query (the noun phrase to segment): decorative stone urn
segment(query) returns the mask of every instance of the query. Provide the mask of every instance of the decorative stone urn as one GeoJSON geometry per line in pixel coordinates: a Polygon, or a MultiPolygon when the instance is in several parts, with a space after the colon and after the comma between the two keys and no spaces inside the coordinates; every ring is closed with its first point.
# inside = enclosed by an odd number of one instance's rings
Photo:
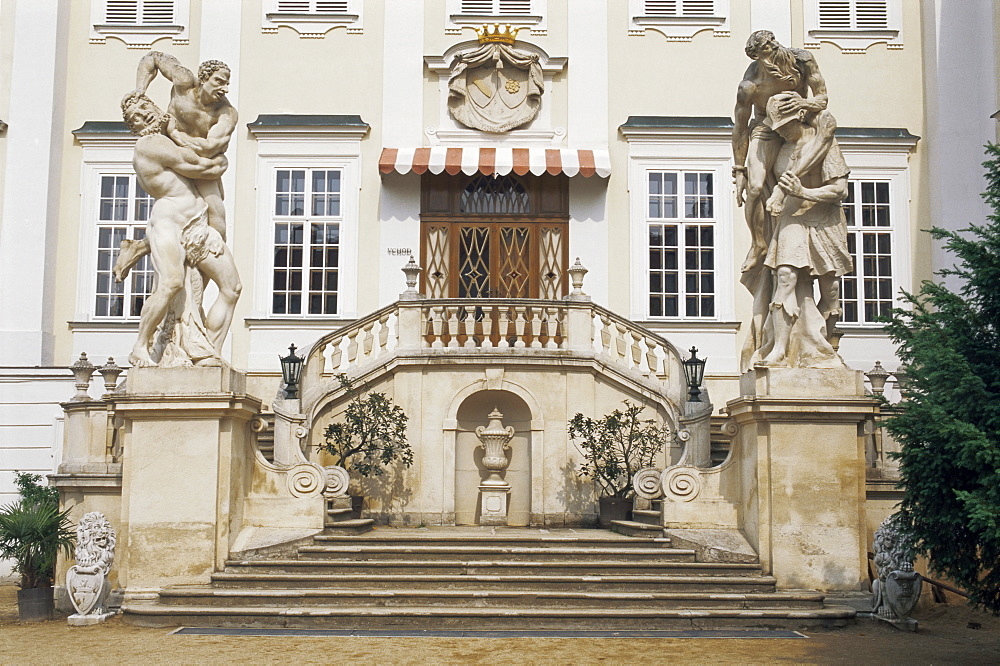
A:
{"type": "Polygon", "coordinates": [[[510,426],[504,427],[501,422],[503,415],[496,407],[488,416],[489,422],[487,427],[480,426],[476,428],[475,433],[484,450],[483,465],[490,473],[489,477],[480,484],[481,504],[481,512],[480,525],[507,525],[507,499],[511,488],[504,478],[504,473],[510,462],[505,452],[514,436],[514,428],[510,426]]]}

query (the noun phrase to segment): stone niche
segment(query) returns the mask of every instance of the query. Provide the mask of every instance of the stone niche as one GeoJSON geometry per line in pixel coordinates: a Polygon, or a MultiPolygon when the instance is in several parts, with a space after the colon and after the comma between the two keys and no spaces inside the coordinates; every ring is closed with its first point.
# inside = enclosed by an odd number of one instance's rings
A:
{"type": "Polygon", "coordinates": [[[510,461],[504,476],[511,488],[508,500],[507,524],[511,526],[529,525],[531,506],[531,415],[528,405],[514,393],[501,390],[484,390],[471,395],[463,402],[458,411],[458,427],[455,440],[455,525],[480,525],[480,484],[490,475],[482,462],[484,451],[475,433],[476,427],[488,425],[487,415],[496,408],[503,414],[503,426],[513,426],[515,434],[506,453],[510,461]]]}

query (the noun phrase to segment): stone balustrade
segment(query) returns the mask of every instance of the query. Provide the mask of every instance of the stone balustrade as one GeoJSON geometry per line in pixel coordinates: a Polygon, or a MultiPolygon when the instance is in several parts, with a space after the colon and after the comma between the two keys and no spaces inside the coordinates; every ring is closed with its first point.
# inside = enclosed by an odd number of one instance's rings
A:
{"type": "Polygon", "coordinates": [[[431,355],[454,353],[487,355],[500,353],[553,354],[593,358],[621,372],[636,375],[658,385],[677,405],[682,401],[683,375],[680,356],[674,346],[660,336],[602,307],[587,301],[524,299],[413,299],[399,301],[321,338],[306,352],[301,384],[303,393],[337,373],[351,373],[387,360],[394,354],[431,355]]]}

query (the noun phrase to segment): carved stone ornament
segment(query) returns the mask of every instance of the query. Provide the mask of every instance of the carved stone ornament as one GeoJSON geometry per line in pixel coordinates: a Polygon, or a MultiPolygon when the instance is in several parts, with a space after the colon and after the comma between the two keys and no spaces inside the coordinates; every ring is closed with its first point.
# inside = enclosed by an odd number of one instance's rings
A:
{"type": "Polygon", "coordinates": [[[885,520],[877,530],[874,537],[875,563],[878,573],[878,579],[873,582],[873,617],[887,622],[901,629],[915,631],[917,627],[916,621],[908,617],[915,607],[919,599],[922,587],[922,576],[913,570],[912,542],[900,523],[898,514],[894,514],[885,520]]]}
{"type": "Polygon", "coordinates": [[[510,462],[504,450],[509,447],[509,443],[513,438],[516,430],[511,426],[503,427],[501,420],[504,415],[495,408],[488,416],[489,422],[487,427],[480,426],[476,428],[475,433],[484,450],[483,465],[490,472],[490,476],[482,484],[487,486],[508,487],[502,476],[510,462]]]}
{"type": "Polygon", "coordinates": [[[499,25],[491,35],[485,25],[480,34],[480,47],[461,53],[454,60],[449,81],[449,108],[453,117],[460,123],[468,127],[488,132],[502,133],[529,123],[536,117],[540,106],[544,85],[542,69],[537,55],[514,49],[512,45],[517,31],[499,32],[499,25]]]}
{"type": "Polygon", "coordinates": [[[106,608],[107,599],[110,593],[110,586],[107,577],[113,562],[116,534],[106,517],[101,512],[88,512],[81,520],[77,529],[76,564],[67,571],[66,585],[70,600],[77,613],[70,617],[70,624],[91,624],[102,620],[111,615],[106,608]]]}

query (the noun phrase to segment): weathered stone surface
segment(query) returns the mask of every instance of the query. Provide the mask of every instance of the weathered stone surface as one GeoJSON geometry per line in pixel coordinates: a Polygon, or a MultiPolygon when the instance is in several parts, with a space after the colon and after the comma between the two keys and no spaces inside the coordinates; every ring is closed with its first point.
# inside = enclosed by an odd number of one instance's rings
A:
{"type": "Polygon", "coordinates": [[[714,529],[687,529],[665,528],[664,532],[674,546],[681,548],[687,548],[695,550],[698,561],[709,562],[725,562],[756,563],[758,559],[757,554],[744,537],[738,530],[714,529]]]}

